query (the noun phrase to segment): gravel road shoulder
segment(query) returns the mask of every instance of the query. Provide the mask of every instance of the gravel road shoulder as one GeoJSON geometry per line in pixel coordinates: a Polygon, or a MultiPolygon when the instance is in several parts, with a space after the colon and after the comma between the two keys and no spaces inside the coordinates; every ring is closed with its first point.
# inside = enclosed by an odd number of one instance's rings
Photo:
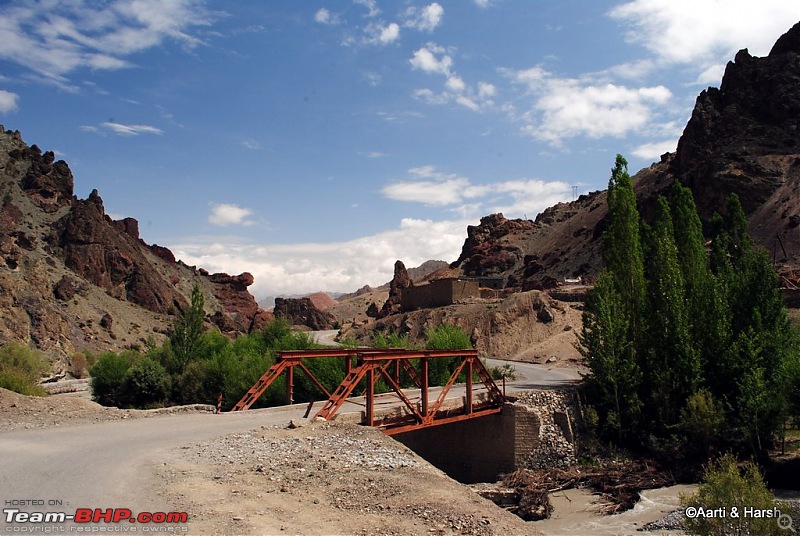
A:
{"type": "Polygon", "coordinates": [[[186,446],[171,452],[169,459],[164,460],[160,475],[169,491],[168,501],[190,512],[192,530],[204,534],[299,534],[322,535],[346,534],[371,535],[467,534],[471,535],[538,534],[531,526],[451,479],[399,443],[380,432],[355,425],[328,423],[311,423],[300,428],[270,427],[186,446]]]}

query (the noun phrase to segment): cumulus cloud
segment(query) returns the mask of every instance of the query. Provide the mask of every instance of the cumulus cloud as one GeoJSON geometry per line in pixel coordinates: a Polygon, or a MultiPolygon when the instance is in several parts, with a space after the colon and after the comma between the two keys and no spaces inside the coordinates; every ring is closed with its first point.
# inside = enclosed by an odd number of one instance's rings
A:
{"type": "Polygon", "coordinates": [[[751,54],[761,56],[767,54],[777,38],[788,30],[792,23],[800,19],[800,3],[783,0],[765,0],[755,3],[748,0],[727,0],[723,5],[717,0],[635,0],[618,5],[609,12],[610,16],[628,23],[630,28],[626,36],[629,41],[643,46],[661,60],[671,63],[692,63],[714,61],[721,56],[729,58],[739,49],[747,47],[751,54]]]}
{"type": "Polygon", "coordinates": [[[390,23],[390,24],[382,29],[379,36],[379,41],[383,44],[387,44],[392,42],[398,39],[400,34],[400,29],[398,24],[394,23],[390,23]]]}
{"type": "Polygon", "coordinates": [[[431,165],[408,169],[409,178],[385,186],[381,191],[385,197],[397,201],[414,202],[437,206],[449,206],[451,210],[465,217],[474,216],[489,212],[502,212],[511,218],[529,214],[533,215],[558,202],[568,200],[571,194],[571,185],[561,181],[546,181],[538,179],[524,179],[503,181],[484,184],[473,184],[468,178],[439,171],[431,165]]]}
{"type": "Polygon", "coordinates": [[[405,26],[421,31],[431,32],[442,23],[444,12],[443,6],[435,2],[422,8],[410,7],[406,12],[406,19],[405,26]]]}
{"type": "Polygon", "coordinates": [[[16,110],[17,108],[18,95],[14,93],[3,90],[0,90],[0,113],[6,113],[11,112],[16,110]]]}
{"type": "Polygon", "coordinates": [[[428,88],[415,90],[413,94],[415,98],[428,104],[439,105],[453,102],[471,110],[477,112],[494,104],[492,98],[497,93],[494,85],[482,81],[478,83],[477,89],[464,81],[462,77],[453,72],[454,61],[445,49],[433,43],[429,43],[413,53],[412,57],[409,61],[413,69],[436,75],[445,76],[444,89],[438,93],[428,88]]]}
{"type": "Polygon", "coordinates": [[[783,0],[766,0],[755,3],[745,0],[730,0],[721,5],[719,1],[711,0],[632,0],[617,6],[609,12],[609,16],[628,24],[626,38],[628,42],[644,46],[653,56],[655,65],[688,65],[699,70],[699,74],[695,82],[699,85],[718,85],[726,63],[742,48],[747,48],[752,55],[765,57],[778,37],[787,31],[792,24],[800,19],[800,3],[783,0]]]}
{"type": "Polygon", "coordinates": [[[477,224],[476,220],[456,220],[436,221],[404,217],[397,228],[339,243],[263,244],[228,237],[221,239],[213,237],[178,240],[168,245],[178,258],[190,265],[196,265],[213,272],[241,273],[247,271],[254,275],[255,282],[248,290],[258,298],[271,295],[308,293],[321,290],[346,291],[352,292],[367,283],[376,287],[392,279],[394,262],[399,259],[411,268],[431,259],[455,261],[466,237],[466,225],[477,224]]]}
{"type": "Polygon", "coordinates": [[[453,64],[452,56],[446,55],[444,49],[434,44],[429,43],[413,53],[413,57],[409,61],[412,68],[423,71],[428,73],[441,74],[448,76],[453,64]],[[437,53],[441,56],[437,58],[437,53]]]}
{"type": "Polygon", "coordinates": [[[209,223],[220,226],[239,225],[248,226],[254,223],[247,219],[253,214],[253,210],[233,204],[222,204],[213,204],[211,207],[211,213],[208,218],[209,223]]]}
{"type": "Polygon", "coordinates": [[[673,139],[657,142],[643,144],[635,148],[631,153],[638,157],[647,160],[656,160],[665,153],[675,151],[677,147],[677,138],[673,139]]]}
{"type": "Polygon", "coordinates": [[[0,8],[0,57],[30,69],[47,79],[63,82],[65,75],[79,68],[105,70],[120,69],[130,65],[127,56],[159,45],[169,38],[189,48],[197,46],[202,41],[190,33],[194,27],[211,24],[213,17],[203,6],[201,0],[177,0],[170,2],[155,0],[119,0],[108,3],[102,10],[88,8],[81,2],[55,2],[41,0],[9,5],[0,8]]]}
{"type": "Polygon", "coordinates": [[[533,102],[529,109],[515,118],[523,123],[522,130],[531,136],[554,145],[560,145],[564,139],[585,135],[592,138],[598,138],[606,136],[622,137],[629,133],[642,130],[653,122],[659,108],[672,99],[672,92],[664,86],[628,87],[588,77],[584,79],[558,78],[540,67],[533,68],[508,73],[514,81],[526,89],[528,98],[532,98],[533,102]]]}

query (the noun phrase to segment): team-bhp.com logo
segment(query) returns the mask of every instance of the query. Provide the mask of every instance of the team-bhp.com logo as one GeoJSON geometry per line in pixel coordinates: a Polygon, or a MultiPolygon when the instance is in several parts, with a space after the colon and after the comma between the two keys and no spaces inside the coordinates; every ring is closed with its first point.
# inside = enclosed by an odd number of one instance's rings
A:
{"type": "Polygon", "coordinates": [[[124,508],[96,509],[86,508],[78,508],[73,515],[65,512],[26,512],[16,508],[5,508],[3,512],[6,523],[34,523],[53,524],[71,522],[77,524],[122,523],[159,524],[185,524],[188,520],[188,512],[142,512],[135,515],[130,509],[124,508]]]}

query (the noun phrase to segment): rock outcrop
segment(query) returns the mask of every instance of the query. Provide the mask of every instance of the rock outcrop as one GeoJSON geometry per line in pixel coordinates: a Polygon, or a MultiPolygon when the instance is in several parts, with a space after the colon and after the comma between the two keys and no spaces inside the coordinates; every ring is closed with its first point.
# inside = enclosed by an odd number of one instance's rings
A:
{"type": "Polygon", "coordinates": [[[275,317],[284,319],[291,324],[304,326],[316,331],[334,329],[334,325],[336,321],[334,316],[324,311],[320,311],[309,297],[302,298],[276,298],[274,312],[275,317]]]}
{"type": "Polygon", "coordinates": [[[413,286],[413,282],[409,276],[403,261],[397,260],[394,267],[394,274],[390,286],[389,294],[387,299],[383,305],[377,317],[381,318],[401,311],[402,307],[402,290],[413,286]]]}

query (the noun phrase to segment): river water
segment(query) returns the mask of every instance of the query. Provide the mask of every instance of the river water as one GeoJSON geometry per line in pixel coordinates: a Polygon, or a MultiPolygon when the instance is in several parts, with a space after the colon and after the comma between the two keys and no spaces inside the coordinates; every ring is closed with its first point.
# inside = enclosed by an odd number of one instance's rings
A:
{"type": "Polygon", "coordinates": [[[676,485],[668,487],[642,491],[640,500],[633,509],[616,515],[603,515],[599,512],[605,503],[600,502],[600,498],[587,490],[572,489],[555,493],[550,496],[554,509],[550,519],[531,523],[534,527],[549,536],[597,535],[602,536],[635,536],[664,534],[673,535],[682,535],[683,531],[666,531],[640,532],[641,526],[660,519],[680,506],[680,495],[695,493],[697,485],[676,485]]]}

